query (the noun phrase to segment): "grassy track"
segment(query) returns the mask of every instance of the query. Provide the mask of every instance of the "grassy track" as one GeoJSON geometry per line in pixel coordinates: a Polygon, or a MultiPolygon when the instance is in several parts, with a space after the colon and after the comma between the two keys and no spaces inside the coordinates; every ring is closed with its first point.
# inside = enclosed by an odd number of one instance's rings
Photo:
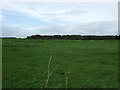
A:
{"type": "Polygon", "coordinates": [[[28,39],[30,40],[14,39],[3,39],[2,64],[3,64],[3,88],[34,88],[44,88],[45,86],[48,75],[48,64],[50,56],[52,55],[52,58],[50,66],[50,71],[54,69],[55,69],[51,74],[48,82],[47,87],[52,88],[66,88],[64,87],[73,88],[114,88],[118,86],[118,51],[118,41],[116,40],[34,40],[28,39]]]}

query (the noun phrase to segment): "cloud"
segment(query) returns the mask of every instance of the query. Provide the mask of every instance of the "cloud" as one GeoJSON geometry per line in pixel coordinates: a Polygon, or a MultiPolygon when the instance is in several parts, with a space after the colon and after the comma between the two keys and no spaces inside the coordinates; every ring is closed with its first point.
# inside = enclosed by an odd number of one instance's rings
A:
{"type": "Polygon", "coordinates": [[[58,21],[68,22],[83,23],[84,23],[100,21],[104,21],[108,20],[109,21],[115,19],[117,19],[117,3],[86,3],[55,3],[56,2],[52,3],[16,3],[8,2],[4,2],[3,5],[3,9],[9,10],[10,11],[19,12],[28,16],[32,16],[30,17],[35,18],[42,20],[46,22],[55,23],[59,23],[55,21],[57,20],[58,21]]]}
{"type": "Polygon", "coordinates": [[[60,34],[73,34],[88,35],[111,35],[118,34],[117,25],[118,27],[117,22],[118,21],[104,21],[102,22],[97,22],[85,24],[74,24],[68,25],[54,26],[42,29],[39,29],[39,31],[44,32],[43,35],[44,33],[51,34],[57,33],[60,34]]]}
{"type": "Polygon", "coordinates": [[[34,29],[31,27],[28,28],[19,26],[18,25],[14,25],[12,26],[3,26],[2,29],[2,36],[5,37],[26,37],[28,35],[36,34],[36,33],[35,29],[37,28],[34,28],[34,29]]]}
{"type": "Polygon", "coordinates": [[[17,12],[16,11],[21,13],[22,15],[22,13],[26,15],[31,16],[38,19],[43,19],[44,21],[53,23],[54,21],[52,20],[58,19],[58,20],[62,19],[65,20],[65,19],[70,21],[71,20],[65,18],[69,18],[74,15],[79,15],[85,12],[82,12],[84,11],[79,10],[77,6],[73,5],[76,7],[70,6],[72,4],[68,4],[66,7],[66,4],[62,3],[18,3],[4,2],[3,5],[3,9],[6,10],[13,11],[17,12]]]}
{"type": "Polygon", "coordinates": [[[109,21],[105,21],[103,22],[99,22],[84,24],[79,24],[63,25],[52,26],[44,27],[23,27],[15,25],[9,26],[3,26],[3,32],[2,36],[10,36],[21,37],[25,37],[31,35],[37,34],[46,35],[63,35],[67,34],[82,35],[114,35],[118,34],[117,25],[117,21],[113,21],[107,22],[109,21]]]}
{"type": "Polygon", "coordinates": [[[79,10],[76,9],[74,10],[72,10],[64,13],[67,15],[80,15],[84,13],[88,13],[83,11],[82,11],[78,9],[79,10]]]}
{"type": "Polygon", "coordinates": [[[113,35],[118,33],[117,27],[117,3],[51,3],[17,3],[7,2],[3,2],[3,11],[6,10],[2,16],[0,16],[0,17],[4,17],[3,19],[7,21],[4,23],[3,24],[3,30],[2,28],[3,33],[2,36],[10,36],[21,37],[25,37],[29,35],[36,34],[52,34],[50,35],[59,34],[71,34],[90,35],[106,35],[111,34],[113,35]],[[15,16],[13,19],[16,17],[19,17],[15,20],[12,20],[12,23],[9,23],[9,20],[6,20],[7,15],[10,16],[15,16]],[[31,22],[34,21],[32,24],[34,23],[37,25],[30,25],[29,21],[30,22],[31,22]],[[20,22],[16,23],[16,21],[19,21],[18,18],[21,19],[21,23],[20,22]],[[26,23],[22,22],[22,21],[26,21],[26,23]],[[35,20],[36,18],[37,20],[37,21],[35,20]],[[22,15],[22,19],[21,17],[22,15]]]}

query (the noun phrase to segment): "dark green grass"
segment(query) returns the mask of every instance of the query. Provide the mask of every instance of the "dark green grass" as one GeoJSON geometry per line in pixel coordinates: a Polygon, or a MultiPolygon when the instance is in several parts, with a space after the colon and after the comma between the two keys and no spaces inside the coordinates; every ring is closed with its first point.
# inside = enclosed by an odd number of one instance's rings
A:
{"type": "Polygon", "coordinates": [[[53,56],[50,66],[50,70],[52,70],[57,66],[59,67],[55,69],[55,70],[51,75],[47,86],[50,88],[65,88],[66,86],[66,76],[68,77],[68,83],[67,87],[72,88],[114,88],[118,87],[118,41],[116,40],[41,40],[11,39],[3,39],[2,43],[3,47],[2,53],[3,75],[3,88],[44,88],[46,82],[47,76],[47,72],[49,59],[52,54],[53,56]],[[64,73],[66,72],[70,72],[69,76],[68,76],[64,73]]]}

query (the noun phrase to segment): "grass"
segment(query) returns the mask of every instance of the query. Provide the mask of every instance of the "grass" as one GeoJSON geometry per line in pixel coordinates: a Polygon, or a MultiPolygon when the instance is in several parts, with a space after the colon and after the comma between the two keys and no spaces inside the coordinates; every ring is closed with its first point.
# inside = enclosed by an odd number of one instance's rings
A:
{"type": "Polygon", "coordinates": [[[51,54],[52,55],[52,59],[49,65],[50,65],[50,69],[49,73],[52,72],[50,75],[49,80],[47,83],[47,88],[100,88],[117,88],[118,86],[118,41],[116,40],[47,40],[17,39],[3,39],[2,44],[3,44],[2,51],[2,55],[3,73],[2,71],[3,88],[45,88],[46,84],[46,80],[48,79],[48,63],[50,59],[51,54]]]}

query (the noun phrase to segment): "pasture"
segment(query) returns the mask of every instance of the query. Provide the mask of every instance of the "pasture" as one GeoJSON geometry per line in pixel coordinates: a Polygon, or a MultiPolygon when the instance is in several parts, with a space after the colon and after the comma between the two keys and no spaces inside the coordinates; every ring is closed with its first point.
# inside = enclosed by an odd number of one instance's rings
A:
{"type": "Polygon", "coordinates": [[[55,88],[117,88],[118,86],[118,41],[116,40],[51,40],[31,39],[3,39],[2,42],[2,62],[3,70],[2,74],[3,88],[55,88]],[[49,63],[49,68],[50,75],[48,79],[48,63],[49,63]],[[50,61],[50,57],[51,57],[51,61],[50,64],[49,61],[50,61]]]}

